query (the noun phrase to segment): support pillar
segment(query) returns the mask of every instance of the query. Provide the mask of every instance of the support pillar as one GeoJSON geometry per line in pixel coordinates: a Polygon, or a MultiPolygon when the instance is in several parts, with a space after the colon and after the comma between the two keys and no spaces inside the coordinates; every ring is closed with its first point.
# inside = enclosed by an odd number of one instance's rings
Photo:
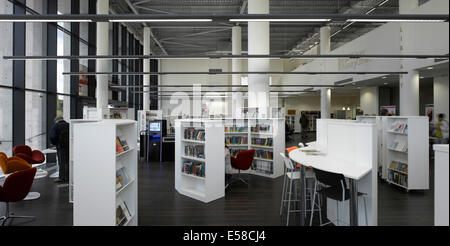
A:
{"type": "MultiPolygon", "coordinates": [[[[150,110],[150,93],[149,95],[150,87],[149,89],[150,83],[150,75],[143,75],[143,86],[144,84],[143,91],[144,91],[143,96],[143,110],[148,111],[146,110],[150,110]]],[[[151,54],[150,41],[150,27],[144,27],[143,30],[143,38],[144,42],[143,47],[143,55],[149,55],[151,54]]],[[[150,72],[150,59],[144,59],[143,62],[143,72],[150,72]]]]}
{"type": "MultiPolygon", "coordinates": [[[[330,114],[331,104],[331,89],[329,88],[321,88],[320,103],[321,118],[324,119],[330,118],[331,112],[330,114]]],[[[330,35],[331,29],[329,26],[325,26],[320,28],[320,33],[319,54],[326,54],[330,52],[331,50],[331,42],[330,35]]],[[[322,60],[321,66],[323,71],[325,71],[325,60],[322,60]]]]}
{"type": "MultiPolygon", "coordinates": [[[[103,119],[109,118],[108,99],[108,75],[97,75],[97,82],[96,95],[97,109],[101,110],[103,119]]],[[[109,47],[109,22],[97,22],[97,33],[96,37],[97,45],[97,55],[108,55],[109,47]]],[[[109,15],[109,0],[97,0],[97,14],[102,15],[109,15]]],[[[96,68],[97,72],[108,72],[108,60],[98,59],[96,62],[96,68]]]]}
{"type": "Polygon", "coordinates": [[[379,109],[379,92],[378,87],[362,87],[360,90],[360,105],[362,112],[363,110],[364,115],[378,115],[379,109]]]}
{"type": "Polygon", "coordinates": [[[409,74],[400,75],[400,82],[399,86],[400,96],[400,116],[419,116],[419,72],[414,70],[407,73],[409,74]]]}
{"type": "MultiPolygon", "coordinates": [[[[232,87],[232,117],[235,118],[240,118],[242,115],[243,102],[242,93],[238,93],[242,89],[239,87],[232,87]]],[[[242,34],[240,26],[234,26],[232,29],[232,55],[241,55],[242,51],[242,39],[241,34],[242,34]]],[[[232,72],[240,72],[242,69],[242,64],[241,59],[232,59],[232,72]]],[[[241,85],[241,75],[237,74],[232,74],[232,85],[241,85]]]]}
{"type": "MultiPolygon", "coordinates": [[[[248,74],[248,107],[259,107],[259,115],[263,117],[269,117],[269,75],[255,74],[248,74]]],[[[266,55],[270,54],[270,22],[248,22],[248,55],[266,55]]],[[[248,0],[248,14],[269,14],[269,0],[248,0]]],[[[248,70],[253,72],[258,71],[269,71],[270,67],[270,59],[248,59],[248,70]]]]}

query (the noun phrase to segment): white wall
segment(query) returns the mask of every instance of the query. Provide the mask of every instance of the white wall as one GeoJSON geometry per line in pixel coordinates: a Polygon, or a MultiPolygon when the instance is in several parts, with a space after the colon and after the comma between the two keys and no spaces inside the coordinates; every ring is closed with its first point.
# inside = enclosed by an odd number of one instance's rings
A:
{"type": "Polygon", "coordinates": [[[436,116],[440,113],[444,113],[446,116],[447,121],[449,118],[449,78],[448,74],[446,75],[445,75],[434,77],[434,84],[433,88],[434,92],[434,111],[435,117],[432,118],[437,120],[436,116]]]}

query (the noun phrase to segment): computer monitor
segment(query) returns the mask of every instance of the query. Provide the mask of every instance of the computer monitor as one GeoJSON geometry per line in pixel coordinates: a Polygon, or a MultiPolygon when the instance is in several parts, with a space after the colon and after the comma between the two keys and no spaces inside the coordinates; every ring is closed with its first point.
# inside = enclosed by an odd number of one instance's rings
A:
{"type": "Polygon", "coordinates": [[[152,132],[160,132],[161,130],[161,122],[150,122],[149,127],[149,131],[152,132]]]}

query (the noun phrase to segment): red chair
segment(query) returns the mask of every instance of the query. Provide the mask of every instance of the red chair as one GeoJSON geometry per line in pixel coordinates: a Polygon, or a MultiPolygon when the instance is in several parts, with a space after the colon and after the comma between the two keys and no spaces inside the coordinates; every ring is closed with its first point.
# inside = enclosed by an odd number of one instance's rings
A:
{"type": "Polygon", "coordinates": [[[240,171],[243,170],[247,170],[251,167],[254,157],[255,150],[253,149],[249,149],[251,150],[246,150],[239,152],[236,156],[236,157],[231,156],[231,164],[234,168],[238,169],[238,179],[246,184],[248,184],[245,180],[240,177],[240,171]]]}
{"type": "Polygon", "coordinates": [[[37,164],[42,163],[46,160],[44,155],[41,151],[37,150],[32,150],[29,146],[25,145],[21,145],[19,146],[15,146],[13,149],[14,156],[18,156],[26,161],[30,164],[37,164]]]}
{"type": "Polygon", "coordinates": [[[7,220],[17,218],[36,218],[33,216],[19,216],[10,214],[9,209],[9,202],[17,202],[22,200],[26,197],[30,190],[37,170],[36,168],[31,168],[15,172],[8,176],[4,182],[3,186],[0,186],[0,202],[6,202],[6,215],[0,218],[0,220],[3,220],[2,226],[4,226],[7,220]]]}

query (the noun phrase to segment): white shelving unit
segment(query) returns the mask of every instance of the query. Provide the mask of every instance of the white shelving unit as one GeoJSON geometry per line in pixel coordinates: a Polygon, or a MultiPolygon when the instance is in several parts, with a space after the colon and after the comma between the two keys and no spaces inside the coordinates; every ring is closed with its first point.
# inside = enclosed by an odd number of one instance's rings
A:
{"type": "Polygon", "coordinates": [[[386,120],[387,116],[357,116],[356,119],[357,122],[366,123],[371,123],[376,124],[378,139],[377,143],[378,155],[378,172],[381,177],[385,180],[387,179],[387,172],[388,174],[387,168],[384,161],[387,153],[386,142],[385,143],[387,131],[383,130],[387,128],[386,124],[386,120]]]}
{"type": "Polygon", "coordinates": [[[434,220],[435,226],[449,226],[449,144],[436,144],[432,146],[435,153],[435,171],[434,178],[435,176],[434,195],[434,220]]]}
{"type": "Polygon", "coordinates": [[[138,182],[137,169],[137,154],[136,121],[128,120],[101,120],[103,121],[87,123],[73,125],[73,152],[74,204],[73,209],[74,213],[73,220],[75,226],[112,226],[117,225],[116,216],[118,206],[124,202],[129,212],[129,216],[126,223],[121,225],[138,225],[138,206],[137,187],[138,182]],[[116,172],[124,167],[128,182],[123,185],[118,191],[116,188],[116,172]],[[116,151],[116,136],[128,143],[129,150],[118,154],[116,151]]]}
{"type": "Polygon", "coordinates": [[[175,188],[179,193],[197,200],[207,203],[225,196],[225,171],[224,131],[222,120],[200,120],[175,120],[175,188]],[[200,130],[204,131],[204,139],[185,139],[184,134],[186,129],[200,130]],[[186,146],[198,146],[203,147],[203,156],[188,156],[185,152],[186,146]],[[200,175],[196,175],[196,173],[191,173],[183,168],[185,163],[193,162],[192,165],[196,166],[195,170],[205,170],[199,171],[200,175]]]}
{"type": "Polygon", "coordinates": [[[73,131],[74,127],[75,124],[79,124],[97,122],[97,120],[79,119],[71,119],[69,122],[69,137],[70,141],[69,146],[69,202],[73,204],[73,192],[74,188],[73,175],[73,162],[74,156],[73,151],[74,141],[74,135],[73,131]]]}
{"type": "Polygon", "coordinates": [[[424,190],[429,189],[429,148],[428,143],[429,139],[428,124],[428,118],[420,116],[393,116],[384,118],[385,122],[383,130],[385,138],[386,154],[384,160],[384,167],[386,171],[386,181],[391,184],[405,188],[407,191],[412,190],[424,190]],[[396,167],[392,168],[391,165],[392,162],[399,162],[407,165],[407,168],[397,169],[396,167]],[[407,130],[404,132],[405,125],[407,130]],[[400,130],[398,126],[402,126],[400,130]]]}
{"type": "Polygon", "coordinates": [[[265,119],[225,119],[224,125],[230,127],[230,126],[241,127],[245,126],[246,132],[233,133],[231,132],[225,132],[225,137],[236,136],[247,136],[247,144],[229,144],[230,149],[237,149],[241,150],[250,149],[254,149],[257,151],[267,151],[272,152],[272,159],[259,158],[255,156],[252,166],[249,170],[241,171],[241,173],[247,173],[272,178],[280,177],[283,173],[283,161],[278,153],[284,152],[285,146],[285,119],[271,118],[267,118],[265,119]],[[253,144],[252,139],[272,139],[272,146],[267,146],[263,145],[253,144]],[[252,128],[259,129],[260,126],[268,126],[267,130],[255,132],[252,132],[252,128]]]}

